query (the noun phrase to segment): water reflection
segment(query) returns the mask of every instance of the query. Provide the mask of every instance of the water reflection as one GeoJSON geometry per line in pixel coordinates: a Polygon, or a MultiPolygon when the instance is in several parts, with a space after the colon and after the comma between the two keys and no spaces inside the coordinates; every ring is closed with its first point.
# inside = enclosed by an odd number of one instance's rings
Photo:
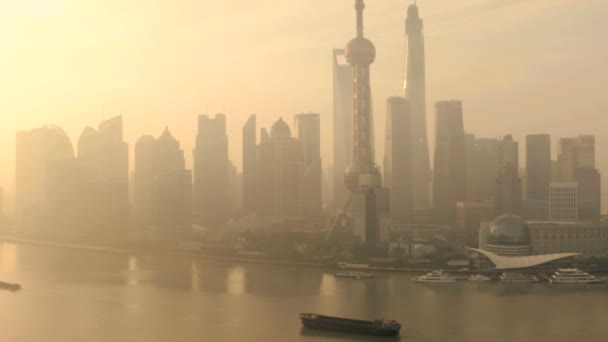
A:
{"type": "Polygon", "coordinates": [[[128,261],[128,273],[127,284],[133,286],[138,285],[137,263],[137,258],[134,256],[129,256],[128,261]]]}
{"type": "Polygon", "coordinates": [[[246,283],[245,272],[244,267],[238,266],[233,268],[232,268],[228,274],[227,279],[227,287],[228,293],[232,294],[236,294],[240,295],[245,293],[246,283]]]}
{"type": "Polygon", "coordinates": [[[3,274],[9,274],[13,275],[16,271],[17,259],[17,245],[10,243],[0,243],[0,272],[3,274]]]}
{"type": "Polygon", "coordinates": [[[235,341],[376,341],[373,337],[355,336],[302,330],[298,316],[299,312],[315,312],[338,316],[366,319],[395,319],[403,324],[401,340],[434,341],[599,341],[606,336],[605,319],[608,314],[608,289],[606,285],[592,286],[550,286],[546,283],[513,285],[497,283],[477,284],[465,282],[449,285],[426,285],[413,283],[412,275],[396,273],[378,273],[372,280],[336,279],[332,273],[316,269],[233,263],[156,255],[128,256],[0,243],[0,280],[14,280],[22,283],[27,290],[17,294],[0,292],[0,320],[3,324],[0,340],[26,342],[45,341],[54,342],[90,340],[91,336],[113,341],[141,341],[160,342],[176,340],[235,341]],[[75,329],[65,329],[65,321],[74,322],[75,329]],[[32,339],[23,339],[23,331],[32,332],[32,339]],[[20,279],[12,279],[11,273],[17,274],[20,279]]]}
{"type": "Polygon", "coordinates": [[[403,334],[396,336],[382,336],[384,337],[365,335],[360,335],[344,333],[325,331],[310,329],[303,327],[300,330],[300,335],[309,339],[312,340],[319,338],[335,341],[389,341],[393,342],[398,341],[405,340],[403,334]]]}
{"type": "Polygon", "coordinates": [[[326,296],[335,294],[336,281],[336,279],[333,274],[323,273],[320,284],[319,291],[320,295],[326,296]]]}

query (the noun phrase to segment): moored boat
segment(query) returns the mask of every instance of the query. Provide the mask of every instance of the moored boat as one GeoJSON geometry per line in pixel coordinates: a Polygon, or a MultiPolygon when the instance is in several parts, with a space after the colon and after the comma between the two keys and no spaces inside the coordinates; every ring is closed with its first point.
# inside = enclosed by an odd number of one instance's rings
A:
{"type": "Polygon", "coordinates": [[[578,269],[574,268],[568,269],[558,269],[549,279],[550,284],[600,284],[605,283],[608,279],[605,277],[596,277],[578,269]]]}
{"type": "Polygon", "coordinates": [[[335,275],[336,278],[341,278],[362,279],[370,279],[374,278],[374,275],[370,273],[362,272],[336,272],[335,275]]]}
{"type": "Polygon", "coordinates": [[[479,274],[475,274],[470,276],[469,281],[476,282],[486,282],[491,280],[490,278],[479,274]]]}
{"type": "Polygon", "coordinates": [[[503,273],[500,277],[501,282],[508,283],[530,283],[539,282],[540,280],[534,275],[526,275],[520,272],[503,272],[503,273]]]}
{"type": "Polygon", "coordinates": [[[381,336],[394,336],[398,335],[401,327],[401,324],[393,320],[374,320],[370,321],[344,318],[323,315],[312,313],[302,313],[300,316],[300,320],[305,328],[348,333],[357,334],[381,336]]]}
{"type": "Polygon", "coordinates": [[[417,278],[416,277],[416,282],[425,283],[437,283],[441,284],[454,283],[456,282],[456,278],[443,271],[439,270],[440,271],[433,271],[421,276],[417,278]]]}
{"type": "Polygon", "coordinates": [[[12,291],[16,291],[21,289],[21,285],[20,284],[8,283],[0,281],[0,289],[4,289],[12,291]]]}

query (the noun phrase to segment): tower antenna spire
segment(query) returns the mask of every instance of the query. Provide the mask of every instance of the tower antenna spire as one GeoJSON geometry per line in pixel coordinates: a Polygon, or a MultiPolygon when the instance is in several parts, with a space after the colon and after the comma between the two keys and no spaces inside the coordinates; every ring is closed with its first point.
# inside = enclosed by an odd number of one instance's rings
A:
{"type": "Polygon", "coordinates": [[[357,26],[357,37],[363,37],[363,10],[365,9],[365,5],[363,0],[356,0],[355,4],[355,8],[357,12],[356,20],[357,26]]]}

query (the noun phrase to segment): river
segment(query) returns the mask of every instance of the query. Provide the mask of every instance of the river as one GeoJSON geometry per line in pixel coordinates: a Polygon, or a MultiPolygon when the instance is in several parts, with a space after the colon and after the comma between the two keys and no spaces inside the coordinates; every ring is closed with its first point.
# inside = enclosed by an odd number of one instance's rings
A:
{"type": "Polygon", "coordinates": [[[22,283],[23,289],[18,292],[0,291],[0,341],[22,342],[171,341],[369,341],[374,339],[327,333],[313,333],[302,329],[298,317],[299,312],[312,312],[366,319],[384,318],[397,320],[403,324],[401,336],[388,341],[505,341],[597,342],[608,340],[608,286],[551,286],[547,284],[519,285],[458,283],[454,285],[423,285],[412,282],[410,273],[378,273],[374,280],[335,279],[331,273],[320,269],[203,260],[166,256],[133,256],[0,242],[0,281],[22,283]]]}

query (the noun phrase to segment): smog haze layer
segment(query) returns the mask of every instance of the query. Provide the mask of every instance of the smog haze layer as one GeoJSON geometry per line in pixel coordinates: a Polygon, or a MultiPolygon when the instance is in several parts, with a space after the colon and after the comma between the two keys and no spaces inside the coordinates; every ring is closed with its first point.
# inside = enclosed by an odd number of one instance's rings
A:
{"type": "MultiPolygon", "coordinates": [[[[331,165],[331,121],[332,109],[331,48],[342,47],[355,33],[350,1],[301,0],[297,1],[247,1],[243,0],[205,1],[170,0],[142,1],[22,0],[0,2],[0,185],[7,186],[13,181],[15,132],[50,124],[62,126],[75,144],[84,126],[96,126],[103,117],[124,114],[126,140],[130,142],[131,154],[136,138],[143,134],[159,135],[166,124],[182,143],[190,166],[197,114],[227,113],[230,158],[241,168],[241,128],[249,114],[257,112],[260,125],[268,127],[281,115],[291,125],[293,112],[321,112],[323,165],[331,165]]],[[[550,133],[554,156],[558,137],[585,134],[596,134],[598,165],[601,171],[608,168],[606,118],[608,103],[604,90],[608,80],[608,46],[604,43],[607,30],[608,3],[603,0],[437,0],[417,2],[424,13],[427,67],[427,93],[428,109],[436,100],[459,99],[464,103],[465,130],[480,137],[497,137],[511,132],[521,143],[526,133],[550,133]]],[[[381,157],[386,97],[401,94],[404,56],[404,20],[408,1],[376,0],[366,9],[366,35],[373,40],[378,52],[372,73],[377,153],[381,157]]],[[[433,112],[428,110],[429,141],[433,143],[433,112]]]]}

